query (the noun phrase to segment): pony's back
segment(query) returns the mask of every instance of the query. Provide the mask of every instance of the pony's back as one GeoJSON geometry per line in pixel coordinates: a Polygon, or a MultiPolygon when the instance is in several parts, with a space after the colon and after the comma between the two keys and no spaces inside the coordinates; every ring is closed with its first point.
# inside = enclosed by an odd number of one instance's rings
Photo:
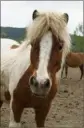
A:
{"type": "Polygon", "coordinates": [[[66,64],[67,62],[68,66],[73,67],[77,67],[82,64],[83,64],[84,60],[84,53],[79,53],[81,52],[77,53],[71,52],[67,55],[66,60],[66,64]]]}

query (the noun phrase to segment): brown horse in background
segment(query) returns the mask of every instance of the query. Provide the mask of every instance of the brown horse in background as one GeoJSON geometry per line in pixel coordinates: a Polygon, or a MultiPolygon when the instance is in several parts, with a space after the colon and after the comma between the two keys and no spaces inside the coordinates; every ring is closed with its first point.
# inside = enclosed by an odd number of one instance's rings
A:
{"type": "Polygon", "coordinates": [[[63,66],[63,67],[61,75],[62,78],[64,69],[65,67],[65,74],[67,79],[68,70],[68,67],[77,68],[78,66],[81,72],[81,77],[80,78],[81,80],[84,74],[84,53],[80,52],[76,53],[75,52],[71,52],[67,55],[65,63],[63,66]]]}

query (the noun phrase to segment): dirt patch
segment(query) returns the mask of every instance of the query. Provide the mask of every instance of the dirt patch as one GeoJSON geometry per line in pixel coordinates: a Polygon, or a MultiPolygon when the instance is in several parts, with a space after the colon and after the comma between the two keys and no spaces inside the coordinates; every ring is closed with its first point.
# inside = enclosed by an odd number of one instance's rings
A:
{"type": "MultiPolygon", "coordinates": [[[[68,79],[61,79],[60,86],[59,85],[57,94],[54,99],[52,103],[51,109],[50,110],[46,119],[45,126],[45,128],[84,128],[84,77],[80,82],[79,80],[80,76],[80,72],[78,68],[73,68],[75,69],[69,68],[69,70],[68,79]]],[[[23,128],[36,128],[36,126],[34,118],[34,110],[32,109],[25,109],[22,116],[22,120],[23,128]]],[[[0,128],[8,128],[9,118],[9,105],[4,103],[1,109],[1,124],[0,128]]]]}

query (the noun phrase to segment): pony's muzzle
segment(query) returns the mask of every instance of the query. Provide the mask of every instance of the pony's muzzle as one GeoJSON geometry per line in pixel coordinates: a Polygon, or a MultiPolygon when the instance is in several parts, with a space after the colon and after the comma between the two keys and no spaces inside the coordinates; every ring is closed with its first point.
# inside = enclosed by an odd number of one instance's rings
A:
{"type": "Polygon", "coordinates": [[[34,76],[33,75],[30,79],[30,88],[33,93],[40,95],[46,95],[50,89],[50,80],[48,78],[44,79],[36,80],[38,79],[34,76]]]}
{"type": "Polygon", "coordinates": [[[40,82],[37,80],[35,76],[32,76],[30,79],[30,85],[32,85],[37,88],[39,87],[40,88],[49,88],[50,86],[50,80],[48,79],[43,80],[45,81],[40,81],[40,82]]]}

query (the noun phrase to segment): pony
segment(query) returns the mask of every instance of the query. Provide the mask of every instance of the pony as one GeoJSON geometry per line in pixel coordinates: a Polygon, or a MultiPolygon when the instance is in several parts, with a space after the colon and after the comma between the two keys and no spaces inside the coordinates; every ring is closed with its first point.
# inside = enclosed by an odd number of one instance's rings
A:
{"type": "Polygon", "coordinates": [[[68,67],[77,68],[78,66],[81,72],[80,80],[81,80],[84,74],[84,53],[79,52],[77,53],[78,52],[74,53],[76,52],[71,52],[67,55],[65,63],[63,66],[63,67],[61,74],[61,78],[63,76],[63,72],[65,68],[65,74],[67,79],[68,70],[68,67]]]}
{"type": "Polygon", "coordinates": [[[45,123],[46,117],[49,111],[53,100],[56,94],[57,90],[57,86],[59,83],[60,76],[60,72],[62,68],[62,66],[65,61],[66,56],[70,51],[70,36],[67,28],[67,24],[69,19],[69,17],[67,13],[54,12],[40,12],[36,10],[35,9],[32,15],[32,21],[28,28],[25,39],[21,44],[20,46],[16,48],[12,48],[6,52],[6,54],[1,55],[1,79],[2,83],[1,86],[5,88],[3,90],[5,94],[2,98],[1,100],[3,101],[3,99],[8,99],[10,103],[10,118],[9,127],[20,128],[21,126],[21,116],[24,109],[25,108],[33,108],[35,111],[35,119],[37,127],[44,127],[45,123]]]}

